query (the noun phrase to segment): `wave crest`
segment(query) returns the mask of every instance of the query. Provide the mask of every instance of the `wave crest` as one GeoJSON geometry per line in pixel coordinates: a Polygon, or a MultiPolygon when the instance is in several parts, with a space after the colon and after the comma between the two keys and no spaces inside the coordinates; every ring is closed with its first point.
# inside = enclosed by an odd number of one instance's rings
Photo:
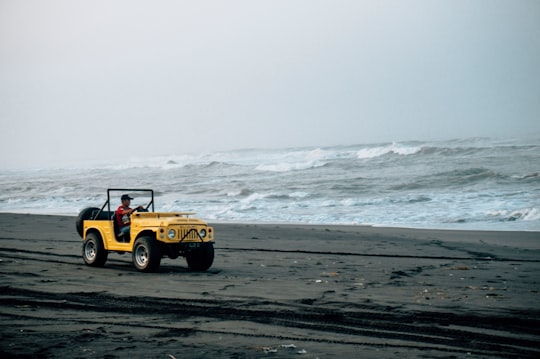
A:
{"type": "Polygon", "coordinates": [[[262,164],[257,166],[256,170],[260,171],[277,172],[288,172],[292,171],[303,170],[325,166],[326,164],[325,162],[315,161],[308,161],[306,162],[283,162],[272,164],[262,164]]]}
{"type": "Polygon", "coordinates": [[[503,210],[491,211],[487,213],[488,216],[493,217],[501,221],[507,222],[508,221],[516,221],[520,220],[527,221],[535,221],[540,220],[540,211],[536,208],[528,208],[517,210],[511,211],[507,210],[503,210]]]}
{"type": "Polygon", "coordinates": [[[367,159],[379,157],[388,154],[393,154],[405,156],[414,154],[418,153],[422,151],[422,146],[411,146],[403,145],[393,142],[394,143],[384,146],[373,147],[367,148],[363,148],[357,151],[357,158],[362,159],[367,159]]]}

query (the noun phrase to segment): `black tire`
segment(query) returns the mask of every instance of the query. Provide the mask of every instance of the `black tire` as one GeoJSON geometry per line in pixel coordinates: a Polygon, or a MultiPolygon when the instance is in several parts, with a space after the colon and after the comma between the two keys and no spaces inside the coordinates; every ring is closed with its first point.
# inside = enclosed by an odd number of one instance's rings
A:
{"type": "Polygon", "coordinates": [[[192,250],[186,253],[186,260],[190,270],[197,271],[205,271],[211,267],[213,263],[214,257],[214,248],[212,243],[202,243],[200,247],[192,250]]]}
{"type": "Polygon", "coordinates": [[[92,218],[93,215],[99,211],[99,208],[90,207],[82,210],[79,214],[76,220],[76,229],[78,233],[82,238],[83,236],[84,224],[84,220],[88,220],[88,219],[92,218]]]}
{"type": "Polygon", "coordinates": [[[136,269],[142,272],[155,272],[159,268],[161,260],[161,252],[159,247],[155,239],[150,237],[141,237],[136,240],[133,248],[132,257],[133,263],[136,269]]]}
{"type": "Polygon", "coordinates": [[[87,265],[97,267],[103,267],[108,257],[108,251],[104,247],[103,242],[99,235],[93,233],[89,233],[83,243],[82,254],[84,260],[87,265]]]}

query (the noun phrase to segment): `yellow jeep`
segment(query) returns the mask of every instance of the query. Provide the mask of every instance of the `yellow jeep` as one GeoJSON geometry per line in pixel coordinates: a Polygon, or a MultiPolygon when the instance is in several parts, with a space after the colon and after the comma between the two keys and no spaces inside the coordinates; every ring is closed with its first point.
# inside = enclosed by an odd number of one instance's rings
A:
{"type": "Polygon", "coordinates": [[[132,253],[132,261],[137,270],[144,272],[152,272],[158,270],[162,257],[168,257],[174,259],[184,256],[190,269],[196,271],[204,271],[212,266],[214,258],[214,231],[206,222],[196,218],[192,218],[193,212],[154,212],[154,191],[150,189],[108,189],[106,201],[101,208],[90,207],[82,210],[76,220],[76,230],[83,239],[82,255],[86,265],[100,267],[104,266],[109,252],[132,253]],[[111,211],[111,193],[125,193],[141,196],[149,200],[147,205],[131,214],[131,225],[129,233],[121,233],[115,212],[116,207],[111,211]]]}

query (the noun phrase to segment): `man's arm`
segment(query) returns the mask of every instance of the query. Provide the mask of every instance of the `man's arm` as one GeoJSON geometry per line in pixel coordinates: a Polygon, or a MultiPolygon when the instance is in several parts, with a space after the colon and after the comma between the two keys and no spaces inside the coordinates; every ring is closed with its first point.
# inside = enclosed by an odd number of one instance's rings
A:
{"type": "Polygon", "coordinates": [[[121,214],[122,215],[128,214],[128,215],[132,214],[135,210],[139,209],[143,209],[143,207],[141,206],[136,207],[138,208],[134,208],[132,209],[130,208],[126,209],[122,209],[121,214]]]}

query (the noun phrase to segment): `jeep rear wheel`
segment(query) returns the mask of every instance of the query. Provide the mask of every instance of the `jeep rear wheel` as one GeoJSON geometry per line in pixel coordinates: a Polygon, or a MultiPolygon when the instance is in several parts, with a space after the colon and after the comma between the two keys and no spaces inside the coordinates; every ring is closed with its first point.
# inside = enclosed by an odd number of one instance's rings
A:
{"type": "Polygon", "coordinates": [[[192,250],[186,253],[186,260],[190,269],[194,271],[204,271],[210,268],[213,263],[214,257],[214,248],[212,243],[202,243],[200,247],[192,250]]]}
{"type": "Polygon", "coordinates": [[[159,268],[161,260],[161,252],[158,245],[154,239],[150,237],[139,237],[135,242],[132,254],[133,263],[137,270],[144,272],[154,272],[159,268]]]}
{"type": "Polygon", "coordinates": [[[108,253],[105,249],[102,240],[97,234],[93,233],[89,233],[83,243],[82,253],[84,261],[87,265],[97,267],[103,267],[108,257],[108,253]]]}

